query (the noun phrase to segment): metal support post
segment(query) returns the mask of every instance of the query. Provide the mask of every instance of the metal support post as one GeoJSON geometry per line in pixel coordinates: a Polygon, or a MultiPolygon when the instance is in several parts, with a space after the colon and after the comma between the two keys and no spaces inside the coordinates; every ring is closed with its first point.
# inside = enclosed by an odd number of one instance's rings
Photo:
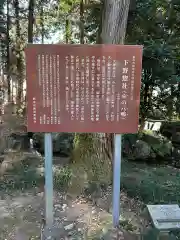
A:
{"type": "Polygon", "coordinates": [[[52,142],[52,134],[50,133],[45,133],[45,201],[46,219],[46,226],[47,228],[51,228],[53,225],[53,176],[52,159],[53,155],[52,142]]]}
{"type": "Polygon", "coordinates": [[[122,145],[121,141],[122,139],[122,135],[118,134],[115,134],[114,149],[114,153],[113,170],[113,225],[114,227],[118,227],[119,226],[120,208],[120,186],[121,168],[121,153],[122,145]]]}

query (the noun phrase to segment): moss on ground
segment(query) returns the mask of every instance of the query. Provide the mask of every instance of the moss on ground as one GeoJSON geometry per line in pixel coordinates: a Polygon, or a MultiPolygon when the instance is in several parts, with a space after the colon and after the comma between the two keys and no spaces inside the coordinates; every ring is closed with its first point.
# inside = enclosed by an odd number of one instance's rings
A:
{"type": "Polygon", "coordinates": [[[137,163],[125,161],[123,161],[122,166],[121,182],[122,186],[130,197],[134,197],[139,199],[146,204],[151,203],[155,204],[172,203],[180,203],[180,170],[178,169],[167,166],[150,166],[146,164],[137,163]]]}

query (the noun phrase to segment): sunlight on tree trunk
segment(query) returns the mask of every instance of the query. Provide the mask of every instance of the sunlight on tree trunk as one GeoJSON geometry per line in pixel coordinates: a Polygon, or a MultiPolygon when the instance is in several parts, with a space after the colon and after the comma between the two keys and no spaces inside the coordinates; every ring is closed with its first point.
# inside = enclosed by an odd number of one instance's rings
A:
{"type": "Polygon", "coordinates": [[[180,101],[179,103],[180,95],[180,84],[179,82],[177,89],[177,94],[176,107],[177,117],[180,121],[180,101]]]}
{"type": "Polygon", "coordinates": [[[29,7],[28,11],[29,9],[28,18],[28,43],[33,43],[33,30],[34,14],[34,3],[35,5],[34,1],[36,0],[29,0],[29,7]]]}
{"type": "Polygon", "coordinates": [[[170,88],[170,93],[169,97],[167,101],[167,117],[169,121],[172,121],[174,116],[173,117],[174,113],[174,99],[175,93],[174,95],[175,91],[175,87],[173,83],[170,88]]]}
{"type": "Polygon", "coordinates": [[[123,44],[125,38],[126,30],[128,15],[129,10],[130,0],[105,0],[104,2],[102,18],[102,25],[101,42],[105,44],[123,44]]]}
{"type": "Polygon", "coordinates": [[[69,16],[66,16],[65,27],[65,40],[66,44],[70,43],[71,41],[71,23],[69,18],[67,17],[69,16]]]}
{"type": "MultiPolygon", "coordinates": [[[[81,184],[81,190],[83,187],[83,182],[86,186],[86,183],[96,183],[97,187],[102,184],[106,186],[112,182],[112,168],[113,146],[113,142],[114,134],[109,134],[99,133],[91,134],[86,133],[82,134],[76,134],[75,143],[75,147],[73,159],[77,164],[78,161],[80,167],[75,175],[79,175],[79,180],[77,186],[80,186],[79,181],[81,184]]],[[[102,10],[102,22],[100,38],[100,43],[109,44],[122,44],[124,41],[126,30],[129,6],[130,0],[105,0],[102,10]]],[[[73,190],[76,191],[74,187],[77,183],[77,179],[74,185],[73,183],[73,190]]]]}
{"type": "Polygon", "coordinates": [[[24,79],[23,64],[21,44],[21,36],[20,21],[20,17],[19,12],[20,14],[19,4],[19,0],[15,0],[14,4],[15,10],[15,15],[16,35],[16,50],[17,66],[17,72],[18,86],[17,99],[17,103],[18,107],[20,107],[22,98],[23,90],[23,81],[24,79]]]}
{"type": "Polygon", "coordinates": [[[84,0],[81,0],[80,3],[80,44],[84,44],[84,0]]]}
{"type": "Polygon", "coordinates": [[[10,23],[9,8],[9,0],[7,0],[7,24],[6,23],[7,27],[7,34],[6,32],[7,36],[7,75],[8,91],[8,101],[10,102],[12,100],[11,95],[11,91],[10,76],[10,53],[9,55],[10,51],[9,47],[10,45],[10,35],[9,37],[10,23]]]}
{"type": "Polygon", "coordinates": [[[44,12],[43,1],[41,2],[40,13],[40,19],[41,33],[41,43],[44,44],[44,12]]]}

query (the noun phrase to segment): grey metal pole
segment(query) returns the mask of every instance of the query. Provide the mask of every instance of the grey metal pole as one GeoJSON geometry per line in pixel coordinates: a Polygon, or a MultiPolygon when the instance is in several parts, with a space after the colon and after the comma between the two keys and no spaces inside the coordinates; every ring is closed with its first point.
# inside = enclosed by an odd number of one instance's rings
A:
{"type": "Polygon", "coordinates": [[[114,154],[113,171],[113,225],[114,227],[118,227],[119,226],[120,208],[120,186],[121,168],[121,160],[122,142],[121,144],[122,139],[122,135],[118,134],[115,134],[114,141],[114,154]]]}
{"type": "Polygon", "coordinates": [[[45,133],[45,200],[46,218],[46,225],[49,229],[50,228],[53,226],[53,178],[52,159],[53,155],[52,142],[52,134],[50,133],[45,133]]]}

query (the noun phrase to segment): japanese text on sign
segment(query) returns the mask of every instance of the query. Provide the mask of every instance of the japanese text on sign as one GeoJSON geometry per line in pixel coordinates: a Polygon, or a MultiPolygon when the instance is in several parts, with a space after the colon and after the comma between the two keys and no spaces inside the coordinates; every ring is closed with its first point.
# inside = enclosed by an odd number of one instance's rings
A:
{"type": "Polygon", "coordinates": [[[138,128],[139,102],[141,73],[142,47],[138,46],[101,45],[90,46],[78,45],[80,46],[66,45],[29,45],[26,50],[27,75],[28,97],[28,131],[55,132],[59,131],[68,132],[110,132],[115,133],[136,132],[138,128]]]}

